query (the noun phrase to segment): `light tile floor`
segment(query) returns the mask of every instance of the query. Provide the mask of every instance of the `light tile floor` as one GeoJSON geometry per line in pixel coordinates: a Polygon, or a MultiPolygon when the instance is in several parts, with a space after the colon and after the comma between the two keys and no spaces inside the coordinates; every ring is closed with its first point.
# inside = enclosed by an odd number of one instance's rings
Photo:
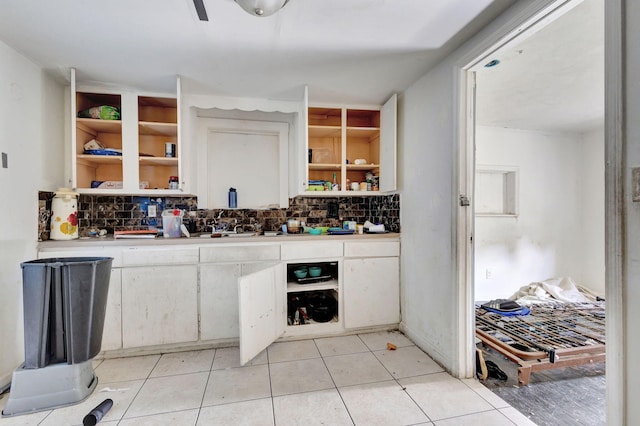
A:
{"type": "MultiPolygon", "coordinates": [[[[99,425],[109,426],[180,425],[351,425],[530,425],[534,424],[474,379],[459,380],[452,377],[400,332],[383,332],[348,336],[275,343],[246,366],[239,367],[239,351],[237,347],[95,361],[94,365],[99,381],[97,389],[87,400],[73,406],[26,415],[0,418],[0,426],[23,425],[59,426],[64,425],[81,425],[84,415],[106,398],[112,398],[114,405],[99,425]],[[395,344],[398,350],[387,351],[387,342],[395,344]]],[[[0,403],[2,408],[8,396],[3,394],[0,403]]]]}

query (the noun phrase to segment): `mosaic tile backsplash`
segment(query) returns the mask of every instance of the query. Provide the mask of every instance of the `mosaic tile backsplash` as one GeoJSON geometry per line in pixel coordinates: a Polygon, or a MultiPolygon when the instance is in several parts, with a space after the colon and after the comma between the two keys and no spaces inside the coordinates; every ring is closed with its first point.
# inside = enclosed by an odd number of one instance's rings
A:
{"type": "MultiPolygon", "coordinates": [[[[265,230],[277,230],[289,219],[297,219],[304,222],[309,226],[342,226],[343,221],[370,222],[383,224],[390,232],[400,232],[400,206],[398,194],[362,197],[297,197],[290,199],[289,208],[260,210],[248,209],[220,209],[210,210],[197,208],[197,196],[169,197],[149,197],[118,195],[94,195],[80,194],[78,202],[79,236],[87,236],[90,230],[106,229],[110,235],[116,230],[135,230],[162,227],[161,212],[166,209],[180,209],[185,211],[184,221],[191,232],[211,232],[211,225],[216,221],[233,218],[244,231],[265,230]],[[156,207],[157,213],[155,218],[148,217],[148,209],[150,205],[156,207]]],[[[39,195],[39,226],[38,233],[40,241],[49,239],[49,222],[51,200],[53,193],[42,191],[39,195]]]]}

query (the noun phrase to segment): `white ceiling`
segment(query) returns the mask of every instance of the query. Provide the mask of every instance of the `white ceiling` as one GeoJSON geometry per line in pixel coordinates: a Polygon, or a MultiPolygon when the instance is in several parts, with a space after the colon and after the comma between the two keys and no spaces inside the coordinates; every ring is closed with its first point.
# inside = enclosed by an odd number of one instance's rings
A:
{"type": "Polygon", "coordinates": [[[316,102],[381,103],[391,94],[403,90],[516,0],[292,0],[280,11],[267,19],[250,16],[231,0],[204,0],[210,22],[199,22],[192,0],[59,0],[45,1],[23,0],[1,0],[0,5],[0,39],[60,78],[68,78],[68,68],[75,67],[80,81],[105,82],[152,91],[175,91],[175,75],[181,75],[188,90],[223,95],[287,99],[300,94],[303,85],[308,84],[311,98],[316,102]]]}
{"type": "MultiPolygon", "coordinates": [[[[1,0],[0,5],[0,39],[61,79],[68,79],[69,67],[76,67],[79,80],[86,82],[108,83],[151,91],[170,92],[175,91],[175,76],[181,74],[186,91],[233,96],[290,99],[300,97],[302,86],[307,85],[313,102],[341,102],[353,104],[380,104],[393,93],[402,91],[516,0],[292,0],[280,11],[271,17],[259,18],[249,15],[231,0],[204,0],[210,22],[199,22],[192,0],[110,0],[106,1],[68,0],[41,1],[1,0]]],[[[603,0],[585,1],[514,48],[496,55],[501,62],[497,67],[478,71],[478,124],[494,126],[554,131],[582,131],[602,124],[604,111],[604,47],[603,0]]]]}
{"type": "Polygon", "coordinates": [[[603,125],[604,115],[604,0],[585,0],[568,12],[513,48],[500,52],[493,57],[501,61],[499,65],[491,68],[481,68],[477,74],[477,123],[482,125],[557,132],[586,132],[603,125]]]}

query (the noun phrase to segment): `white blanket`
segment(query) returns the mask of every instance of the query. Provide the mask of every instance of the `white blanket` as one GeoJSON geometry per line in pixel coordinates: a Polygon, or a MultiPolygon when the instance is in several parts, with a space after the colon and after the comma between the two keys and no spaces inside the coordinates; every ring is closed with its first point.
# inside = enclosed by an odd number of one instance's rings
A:
{"type": "Polygon", "coordinates": [[[584,290],[577,286],[573,280],[569,277],[549,279],[541,282],[533,282],[520,288],[515,294],[510,297],[511,300],[515,300],[519,305],[529,306],[536,303],[545,303],[553,301],[572,302],[581,302],[586,303],[594,300],[594,298],[589,298],[584,294],[584,290]]]}

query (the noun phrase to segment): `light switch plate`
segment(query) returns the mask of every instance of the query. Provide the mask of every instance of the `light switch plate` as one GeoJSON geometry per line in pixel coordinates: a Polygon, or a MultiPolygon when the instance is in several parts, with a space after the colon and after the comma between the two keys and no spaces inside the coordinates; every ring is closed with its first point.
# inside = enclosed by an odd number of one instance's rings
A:
{"type": "Polygon", "coordinates": [[[148,215],[148,217],[156,217],[157,214],[156,205],[150,204],[147,209],[148,215]]]}
{"type": "Polygon", "coordinates": [[[4,152],[1,153],[1,158],[2,168],[8,168],[8,154],[4,152]]]}

